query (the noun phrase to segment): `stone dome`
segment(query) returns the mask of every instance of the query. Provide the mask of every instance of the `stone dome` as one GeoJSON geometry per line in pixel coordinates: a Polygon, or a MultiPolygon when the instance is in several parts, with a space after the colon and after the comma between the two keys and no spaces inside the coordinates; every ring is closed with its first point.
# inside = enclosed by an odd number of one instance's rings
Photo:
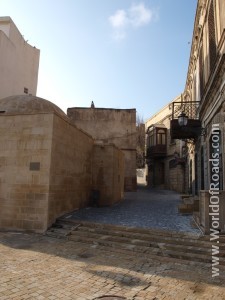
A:
{"type": "Polygon", "coordinates": [[[47,100],[35,96],[29,95],[20,95],[16,96],[12,96],[1,99],[0,100],[0,110],[1,114],[7,115],[14,114],[25,114],[46,113],[54,113],[54,112],[60,115],[64,118],[66,117],[67,119],[67,115],[57,106],[51,102],[47,100]]]}

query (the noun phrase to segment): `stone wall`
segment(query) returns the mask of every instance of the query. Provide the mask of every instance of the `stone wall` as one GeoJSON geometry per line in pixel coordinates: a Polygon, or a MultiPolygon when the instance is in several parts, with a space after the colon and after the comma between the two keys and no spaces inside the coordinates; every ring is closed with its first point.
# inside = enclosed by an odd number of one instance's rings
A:
{"type": "Polygon", "coordinates": [[[219,191],[219,193],[213,196],[210,194],[208,190],[200,190],[199,194],[199,198],[200,202],[199,203],[200,207],[199,211],[200,215],[199,214],[200,220],[200,224],[199,224],[203,230],[205,234],[210,234],[210,229],[212,229],[219,230],[221,234],[225,234],[225,191],[219,191]],[[210,197],[212,197],[212,198],[210,202],[210,197]],[[215,225],[218,224],[218,226],[215,225]]]}
{"type": "Polygon", "coordinates": [[[184,191],[184,183],[185,185],[184,178],[184,167],[180,165],[178,165],[174,168],[169,169],[169,179],[170,179],[168,184],[168,188],[171,190],[178,191],[176,192],[183,193],[184,191]]]}
{"type": "Polygon", "coordinates": [[[61,117],[56,114],[37,114],[33,115],[8,115],[0,117],[0,228],[29,230],[39,232],[45,231],[55,220],[59,216],[67,212],[87,206],[90,199],[90,195],[92,182],[92,159],[93,139],[85,133],[75,127],[61,117]]]}
{"type": "Polygon", "coordinates": [[[111,205],[119,201],[123,198],[124,184],[124,153],[112,144],[95,144],[93,152],[93,190],[98,191],[100,197],[97,204],[100,206],[104,206],[111,205]]]}
{"type": "Polygon", "coordinates": [[[49,188],[49,177],[52,136],[52,127],[53,115],[49,114],[38,114],[34,115],[5,115],[0,116],[0,228],[11,229],[20,229],[40,231],[44,231],[47,226],[48,196],[49,188]]]}
{"type": "Polygon", "coordinates": [[[74,108],[68,108],[67,113],[69,117],[76,126],[89,133],[95,139],[98,141],[102,141],[105,144],[109,143],[109,144],[113,143],[120,149],[124,152],[125,158],[125,191],[136,191],[136,109],[118,109],[96,108],[82,108],[76,107],[74,108]]]}
{"type": "Polygon", "coordinates": [[[123,198],[124,184],[124,155],[122,151],[112,144],[94,146],[94,139],[87,133],[77,128],[61,110],[52,103],[46,100],[31,96],[14,96],[0,100],[0,221],[0,229],[25,230],[43,232],[61,215],[90,205],[93,190],[99,190],[101,195],[99,205],[111,205],[123,198]]]}
{"type": "Polygon", "coordinates": [[[54,114],[52,147],[51,156],[50,182],[49,193],[49,219],[48,221],[49,225],[54,221],[56,217],[70,211],[84,207],[88,205],[90,198],[92,179],[92,158],[93,140],[90,136],[69,123],[69,122],[54,114]]]}

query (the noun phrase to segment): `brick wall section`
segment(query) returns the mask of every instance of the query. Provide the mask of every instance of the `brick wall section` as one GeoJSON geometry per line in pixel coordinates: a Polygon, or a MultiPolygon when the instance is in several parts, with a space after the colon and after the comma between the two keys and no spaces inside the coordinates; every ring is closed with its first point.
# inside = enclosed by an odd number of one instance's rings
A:
{"type": "Polygon", "coordinates": [[[120,201],[123,197],[124,185],[124,153],[112,144],[105,144],[100,145],[96,144],[93,151],[93,189],[100,191],[100,198],[98,203],[100,206],[104,206],[111,205],[116,202],[120,201]]]}
{"type": "Polygon", "coordinates": [[[50,153],[52,138],[52,124],[53,116],[48,114],[38,114],[34,115],[14,115],[0,116],[0,228],[20,229],[42,231],[46,229],[47,223],[48,195],[49,187],[49,181],[50,153]],[[40,163],[40,170],[30,170],[30,162],[36,162],[40,163]]]}
{"type": "Polygon", "coordinates": [[[92,181],[92,159],[93,139],[87,134],[83,132],[60,117],[54,114],[52,147],[51,158],[50,185],[49,194],[49,216],[48,223],[51,224],[55,219],[55,218],[64,213],[87,206],[89,201],[92,181]]]}

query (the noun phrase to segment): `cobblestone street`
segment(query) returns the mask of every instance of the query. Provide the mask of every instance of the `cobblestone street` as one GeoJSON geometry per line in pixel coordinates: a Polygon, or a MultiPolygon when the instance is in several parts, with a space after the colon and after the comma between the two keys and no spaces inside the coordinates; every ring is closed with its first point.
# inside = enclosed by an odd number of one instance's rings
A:
{"type": "Polygon", "coordinates": [[[68,299],[83,300],[95,299],[105,295],[112,295],[131,300],[184,299],[213,299],[217,300],[225,299],[225,290],[224,277],[213,281],[209,270],[205,268],[203,264],[193,264],[179,260],[161,257],[147,258],[143,255],[139,256],[134,253],[128,254],[122,252],[107,251],[103,248],[97,249],[93,246],[51,238],[45,236],[14,233],[0,233],[0,300],[13,299],[17,300],[28,299],[47,299],[52,300],[57,299],[70,300],[68,299]]]}
{"type": "Polygon", "coordinates": [[[125,193],[125,198],[122,202],[118,203],[111,207],[97,207],[85,208],[68,215],[68,218],[79,220],[102,223],[114,224],[126,226],[149,228],[156,228],[184,232],[190,232],[200,234],[199,230],[192,226],[192,215],[182,215],[178,213],[178,206],[181,202],[180,195],[175,192],[167,190],[160,190],[150,189],[146,187],[139,187],[138,192],[125,193]]]}

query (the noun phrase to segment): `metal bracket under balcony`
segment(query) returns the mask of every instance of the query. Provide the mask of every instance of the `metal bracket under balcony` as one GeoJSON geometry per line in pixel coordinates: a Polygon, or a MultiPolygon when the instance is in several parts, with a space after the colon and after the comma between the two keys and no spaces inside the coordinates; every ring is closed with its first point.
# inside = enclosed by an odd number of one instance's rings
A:
{"type": "Polygon", "coordinates": [[[173,102],[172,105],[172,119],[170,122],[170,134],[172,139],[191,139],[196,138],[200,135],[202,134],[202,129],[200,120],[198,118],[197,110],[199,106],[200,101],[190,101],[186,102],[182,101],[183,102],[173,102]],[[178,124],[178,119],[181,114],[185,114],[188,118],[187,120],[187,124],[184,125],[186,126],[180,126],[179,122],[178,124]]]}
{"type": "Polygon", "coordinates": [[[182,127],[178,124],[178,120],[176,119],[170,121],[170,134],[172,139],[189,139],[196,138],[201,135],[202,131],[201,124],[200,120],[189,119],[187,125],[182,127]]]}

